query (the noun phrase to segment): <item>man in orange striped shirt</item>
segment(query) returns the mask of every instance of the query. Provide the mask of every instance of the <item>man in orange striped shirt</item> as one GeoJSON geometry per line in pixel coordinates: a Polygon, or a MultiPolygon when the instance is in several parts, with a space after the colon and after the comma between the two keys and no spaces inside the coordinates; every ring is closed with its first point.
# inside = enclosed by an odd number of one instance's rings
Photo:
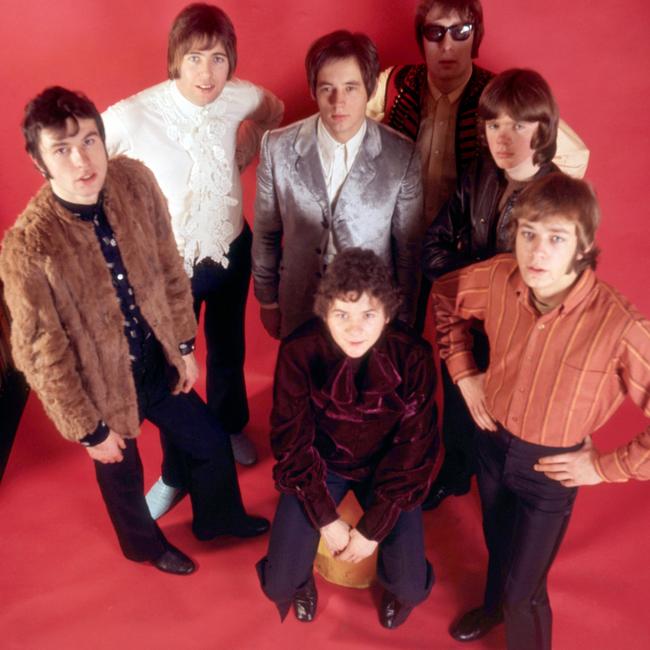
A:
{"type": "Polygon", "coordinates": [[[592,444],[590,434],[605,423],[627,395],[650,416],[650,323],[611,287],[597,279],[594,272],[598,252],[594,239],[599,219],[598,203],[589,185],[557,172],[532,183],[521,195],[511,221],[515,255],[501,255],[450,274],[435,283],[432,292],[440,354],[482,432],[478,434],[479,469],[478,479],[489,560],[484,605],[466,613],[449,630],[457,641],[477,640],[505,618],[508,649],[545,650],[551,648],[551,610],[546,589],[546,576],[567,528],[578,486],[613,481],[650,478],[650,427],[612,453],[600,453],[592,444]],[[473,358],[470,323],[482,320],[492,350],[489,368],[481,375],[473,358]]]}

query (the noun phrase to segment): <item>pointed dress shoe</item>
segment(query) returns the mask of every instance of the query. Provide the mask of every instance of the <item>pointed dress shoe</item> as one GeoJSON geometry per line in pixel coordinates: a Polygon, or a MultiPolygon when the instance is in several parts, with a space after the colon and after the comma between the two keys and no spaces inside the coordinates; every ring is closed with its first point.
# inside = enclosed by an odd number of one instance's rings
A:
{"type": "Polygon", "coordinates": [[[314,579],[312,575],[306,584],[294,595],[293,602],[293,608],[296,619],[302,622],[310,622],[314,619],[318,600],[318,595],[314,579]]]}
{"type": "Polygon", "coordinates": [[[456,640],[462,642],[470,642],[481,638],[484,636],[496,626],[503,622],[503,612],[500,610],[492,614],[486,613],[482,606],[467,612],[450,627],[449,634],[456,640]]]}
{"type": "Polygon", "coordinates": [[[393,629],[403,624],[413,610],[413,606],[404,604],[400,601],[392,594],[385,590],[383,595],[380,607],[380,622],[382,626],[389,629],[393,629]]]}
{"type": "Polygon", "coordinates": [[[177,575],[188,575],[192,573],[196,570],[196,565],[190,558],[178,549],[168,544],[167,550],[158,558],[150,563],[161,571],[177,575]]]}

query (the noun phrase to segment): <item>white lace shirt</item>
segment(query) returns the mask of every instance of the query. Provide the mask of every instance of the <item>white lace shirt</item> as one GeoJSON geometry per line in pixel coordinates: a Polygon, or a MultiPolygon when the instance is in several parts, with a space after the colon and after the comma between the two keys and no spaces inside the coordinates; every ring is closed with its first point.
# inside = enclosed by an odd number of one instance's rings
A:
{"type": "Polygon", "coordinates": [[[187,273],[191,278],[195,264],[208,257],[225,267],[229,266],[227,255],[231,243],[241,232],[244,224],[240,172],[256,154],[262,134],[278,125],[282,118],[283,105],[273,94],[246,81],[230,79],[216,100],[201,108],[184,98],[173,81],[166,81],[130,97],[108,108],[102,115],[106,131],[106,143],[109,156],[121,154],[140,160],[151,169],[167,199],[174,233],[187,273]]]}

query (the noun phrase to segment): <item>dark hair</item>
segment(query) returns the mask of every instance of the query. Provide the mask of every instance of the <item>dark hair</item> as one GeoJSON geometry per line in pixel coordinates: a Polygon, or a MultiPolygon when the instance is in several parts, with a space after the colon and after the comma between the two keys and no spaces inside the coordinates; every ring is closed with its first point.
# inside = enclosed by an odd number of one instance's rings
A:
{"type": "Polygon", "coordinates": [[[560,216],[576,224],[577,248],[573,268],[579,275],[586,267],[596,268],[599,249],[594,243],[596,233],[600,220],[600,211],[597,199],[592,188],[586,181],[573,178],[561,172],[554,172],[528,184],[519,196],[512,213],[509,236],[512,249],[514,245],[520,219],[532,222],[538,222],[553,216],[560,216]]]}
{"type": "Polygon", "coordinates": [[[25,108],[22,126],[26,151],[37,163],[41,171],[45,173],[46,178],[50,178],[49,173],[43,161],[40,150],[40,134],[43,129],[50,129],[60,132],[66,132],[67,120],[72,120],[76,128],[70,135],[75,135],[79,128],[78,119],[94,119],[101,139],[105,144],[105,131],[103,121],[95,105],[81,92],[69,90],[60,86],[53,86],[47,88],[29,102],[25,108]]]}
{"type": "Polygon", "coordinates": [[[422,0],[417,8],[415,18],[415,33],[418,46],[422,55],[424,55],[423,30],[427,16],[434,6],[438,7],[446,13],[450,13],[456,11],[462,19],[472,23],[474,27],[472,49],[471,54],[472,58],[476,58],[484,35],[484,31],[483,12],[480,0],[422,0]]]}
{"type": "Polygon", "coordinates": [[[527,69],[509,69],[494,77],[487,85],[481,95],[478,108],[479,124],[479,132],[485,144],[485,121],[495,119],[502,111],[516,121],[539,122],[538,127],[530,143],[534,151],[533,162],[538,165],[552,160],[556,151],[557,132],[559,119],[559,111],[551,90],[548,84],[538,72],[527,69]]]}
{"type": "Polygon", "coordinates": [[[237,41],[234,27],[230,19],[224,11],[215,6],[202,3],[195,3],[187,6],[180,12],[174,21],[169,34],[167,59],[168,63],[168,73],[170,80],[179,78],[182,59],[192,47],[211,48],[219,41],[223,45],[229,64],[228,80],[233,76],[237,62],[237,41]]]}
{"type": "Polygon", "coordinates": [[[376,46],[368,36],[360,32],[352,33],[346,30],[338,30],[322,36],[312,43],[305,58],[305,65],[310,92],[315,96],[318,74],[323,65],[332,60],[339,60],[354,57],[358,63],[368,97],[372,95],[376,87],[379,70],[379,61],[376,46]]]}
{"type": "Polygon", "coordinates": [[[391,273],[379,256],[371,250],[354,247],[345,250],[337,254],[333,261],[328,267],[318,287],[315,297],[314,312],[324,320],[334,300],[339,299],[356,302],[364,292],[382,303],[386,315],[390,320],[395,316],[401,302],[400,292],[396,287],[391,273]]]}

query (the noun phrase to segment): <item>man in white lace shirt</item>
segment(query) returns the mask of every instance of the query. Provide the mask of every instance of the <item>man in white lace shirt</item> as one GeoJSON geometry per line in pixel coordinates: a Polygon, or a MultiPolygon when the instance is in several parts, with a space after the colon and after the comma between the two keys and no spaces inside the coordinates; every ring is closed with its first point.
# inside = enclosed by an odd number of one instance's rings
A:
{"type": "MultiPolygon", "coordinates": [[[[183,9],[174,21],[169,35],[168,52],[169,79],[111,106],[103,115],[109,156],[123,154],[141,160],[152,170],[168,202],[178,248],[191,281],[197,316],[205,302],[204,325],[207,348],[207,401],[222,427],[230,433],[236,460],[248,466],[256,461],[255,449],[249,439],[241,432],[249,417],[243,370],[244,356],[244,320],[250,273],[251,232],[243,216],[240,172],[256,155],[263,132],[278,125],[283,116],[283,104],[269,91],[233,77],[237,59],[235,31],[231,21],[220,8],[206,4],[192,4],[183,9]]],[[[177,464],[172,450],[164,448],[162,476],[146,497],[155,519],[165,513],[184,487],[181,468],[177,464]]]]}

